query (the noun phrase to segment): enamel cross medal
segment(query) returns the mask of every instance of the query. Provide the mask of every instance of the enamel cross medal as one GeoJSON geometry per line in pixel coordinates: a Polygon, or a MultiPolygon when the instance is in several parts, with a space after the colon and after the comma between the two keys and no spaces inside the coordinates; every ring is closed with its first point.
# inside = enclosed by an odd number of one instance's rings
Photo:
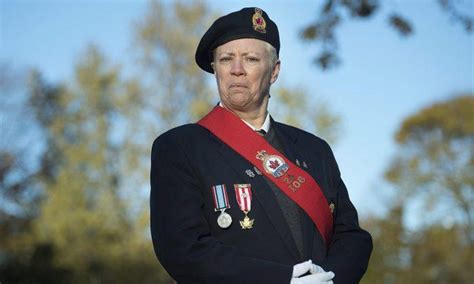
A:
{"type": "Polygon", "coordinates": [[[225,185],[226,184],[220,184],[222,185],[218,185],[212,186],[212,191],[214,199],[215,211],[219,211],[221,212],[217,220],[218,225],[223,229],[224,229],[228,228],[231,224],[232,223],[232,219],[230,215],[224,211],[229,208],[230,208],[230,206],[225,185]]]}
{"type": "Polygon", "coordinates": [[[234,187],[236,195],[237,202],[240,208],[243,212],[245,215],[244,219],[241,221],[239,221],[242,228],[243,229],[253,229],[254,219],[249,219],[248,214],[251,210],[251,204],[252,198],[251,185],[249,184],[234,184],[234,187]]]}

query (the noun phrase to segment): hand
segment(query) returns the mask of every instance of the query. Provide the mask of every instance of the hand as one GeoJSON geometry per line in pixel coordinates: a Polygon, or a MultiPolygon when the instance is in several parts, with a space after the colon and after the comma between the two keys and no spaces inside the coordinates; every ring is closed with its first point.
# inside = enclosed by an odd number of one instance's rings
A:
{"type": "Polygon", "coordinates": [[[313,265],[311,260],[310,260],[294,265],[293,270],[292,277],[295,278],[300,276],[306,273],[311,270],[313,265]]]}
{"type": "Polygon", "coordinates": [[[297,278],[292,278],[290,282],[290,284],[333,284],[332,278],[333,279],[335,275],[333,272],[329,271],[330,272],[322,272],[301,277],[297,278]]]}
{"type": "Polygon", "coordinates": [[[327,272],[321,267],[317,265],[313,264],[311,260],[307,260],[309,261],[304,262],[294,265],[293,270],[292,278],[289,284],[333,284],[332,278],[333,279],[335,275],[332,271],[327,272]],[[309,275],[301,277],[300,276],[308,272],[312,273],[309,275]]]}
{"type": "Polygon", "coordinates": [[[323,268],[315,264],[312,264],[312,267],[310,269],[310,273],[313,274],[324,272],[326,272],[323,268]]]}

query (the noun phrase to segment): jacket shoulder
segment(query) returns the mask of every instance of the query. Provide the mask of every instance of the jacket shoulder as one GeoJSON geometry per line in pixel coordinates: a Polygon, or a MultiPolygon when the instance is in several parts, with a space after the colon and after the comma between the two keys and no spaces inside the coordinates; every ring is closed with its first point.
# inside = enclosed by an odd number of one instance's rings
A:
{"type": "Polygon", "coordinates": [[[154,141],[152,145],[152,156],[155,156],[156,151],[164,152],[168,152],[173,153],[185,151],[195,151],[200,148],[205,148],[209,143],[210,132],[208,130],[197,124],[186,124],[171,129],[163,133],[157,137],[154,141]]]}
{"type": "Polygon", "coordinates": [[[330,148],[329,144],[323,139],[311,133],[296,127],[282,123],[278,122],[275,122],[276,126],[286,135],[291,138],[297,139],[299,142],[308,143],[319,146],[323,148],[330,148]]]}
{"type": "Polygon", "coordinates": [[[169,130],[161,134],[154,140],[154,144],[160,144],[169,142],[174,143],[190,142],[190,139],[193,139],[193,141],[202,137],[206,137],[209,131],[202,127],[197,124],[191,123],[193,124],[187,124],[176,127],[169,130]]]}

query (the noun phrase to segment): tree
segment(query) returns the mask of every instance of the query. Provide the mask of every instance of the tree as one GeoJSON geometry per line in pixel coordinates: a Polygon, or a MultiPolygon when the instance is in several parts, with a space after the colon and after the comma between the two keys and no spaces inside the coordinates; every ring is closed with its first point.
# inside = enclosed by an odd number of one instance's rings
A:
{"type": "MultiPolygon", "coordinates": [[[[340,60],[337,54],[337,48],[338,42],[335,34],[337,29],[347,17],[357,20],[367,20],[371,18],[381,10],[381,6],[388,4],[384,1],[374,0],[326,0],[321,6],[320,11],[315,20],[302,29],[300,37],[305,41],[315,42],[320,44],[319,53],[315,58],[315,62],[321,69],[326,70],[338,65],[340,60]]],[[[455,0],[436,0],[441,8],[453,19],[460,24],[468,32],[473,32],[473,27],[474,17],[462,9],[463,4],[455,0]]],[[[414,26],[402,15],[392,10],[387,16],[388,22],[401,36],[408,36],[414,33],[414,26]]],[[[466,6],[469,6],[469,0],[466,6]]],[[[404,5],[409,4],[407,1],[404,5]]]]}
{"type": "Polygon", "coordinates": [[[42,200],[38,214],[31,222],[32,230],[11,241],[9,262],[2,269],[2,281],[29,281],[43,278],[45,282],[60,282],[66,280],[76,282],[146,282],[167,281],[166,275],[156,261],[140,215],[133,209],[133,200],[140,199],[138,191],[124,189],[125,181],[134,174],[126,175],[125,166],[129,164],[128,155],[134,137],[117,129],[126,129],[134,119],[133,111],[139,103],[135,80],[123,80],[117,67],[109,65],[99,50],[91,45],[76,66],[74,80],[57,87],[51,87],[42,80],[39,72],[32,72],[30,79],[30,103],[43,127],[47,148],[43,156],[53,170],[39,172],[35,180],[42,188],[42,200]],[[53,279],[47,275],[56,275],[53,279]],[[43,266],[38,266],[38,260],[43,266]]]}
{"type": "Polygon", "coordinates": [[[396,140],[399,145],[399,150],[385,174],[386,179],[393,184],[396,191],[396,200],[392,206],[387,217],[373,220],[369,225],[373,233],[375,248],[367,278],[368,282],[401,283],[431,283],[435,281],[445,283],[471,283],[474,279],[474,272],[465,268],[474,266],[473,218],[474,210],[474,112],[474,95],[465,94],[429,106],[405,119],[396,134],[396,140]],[[407,214],[407,209],[415,202],[423,205],[422,212],[415,212],[416,216],[420,216],[417,228],[414,232],[401,223],[400,216],[407,214]],[[394,262],[387,262],[387,258],[399,259],[394,262]],[[398,224],[398,229],[392,230],[394,222],[398,224]],[[392,215],[398,211],[397,217],[392,215]]]}
{"type": "Polygon", "coordinates": [[[428,212],[433,213],[432,219],[427,219],[427,223],[444,219],[445,214],[449,212],[452,222],[460,222],[465,225],[465,237],[467,242],[474,246],[474,114],[472,110],[474,106],[474,98],[471,94],[457,97],[445,102],[438,103],[426,108],[406,119],[396,134],[396,139],[401,148],[399,154],[394,160],[386,173],[386,178],[400,189],[404,195],[411,198],[420,197],[424,199],[425,208],[428,212]],[[442,216],[436,215],[436,210],[446,210],[440,212],[442,216]]]}

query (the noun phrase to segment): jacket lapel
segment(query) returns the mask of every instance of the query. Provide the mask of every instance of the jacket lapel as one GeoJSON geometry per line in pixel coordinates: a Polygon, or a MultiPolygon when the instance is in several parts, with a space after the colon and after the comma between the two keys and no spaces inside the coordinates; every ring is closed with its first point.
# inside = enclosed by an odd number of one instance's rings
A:
{"type": "Polygon", "coordinates": [[[285,220],[282,212],[274,195],[267,182],[265,177],[261,175],[256,175],[252,178],[246,174],[246,170],[253,169],[253,165],[213,135],[210,134],[215,141],[220,144],[219,152],[228,163],[234,170],[239,179],[243,178],[247,183],[252,184],[252,192],[255,196],[254,200],[255,200],[260,204],[271,223],[280,236],[290,253],[294,257],[295,262],[300,261],[301,257],[299,253],[289,227],[285,220]]]}

